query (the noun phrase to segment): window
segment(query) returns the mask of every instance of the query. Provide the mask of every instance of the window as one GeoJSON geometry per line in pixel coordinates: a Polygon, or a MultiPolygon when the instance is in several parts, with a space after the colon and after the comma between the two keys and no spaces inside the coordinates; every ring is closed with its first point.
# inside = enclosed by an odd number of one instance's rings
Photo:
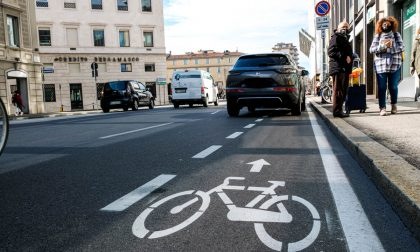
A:
{"type": "Polygon", "coordinates": [[[120,47],[128,47],[130,46],[129,35],[129,31],[119,31],[119,39],[120,47]]]}
{"type": "Polygon", "coordinates": [[[56,102],[56,95],[55,88],[55,84],[43,84],[44,102],[56,102]]]}
{"type": "Polygon", "coordinates": [[[186,59],[185,58],[183,62],[185,62],[182,64],[187,65],[188,65],[188,60],[186,59]]]}
{"type": "Polygon", "coordinates": [[[155,72],[155,64],[153,63],[147,64],[146,62],[145,67],[145,72],[155,72]]]}
{"type": "Polygon", "coordinates": [[[64,4],[64,8],[66,8],[75,9],[76,7],[76,3],[73,1],[69,0],[65,0],[64,4]]]}
{"type": "Polygon", "coordinates": [[[15,47],[19,47],[20,43],[19,42],[19,31],[18,18],[14,16],[11,16],[7,15],[7,26],[8,40],[9,46],[15,47]]]}
{"type": "Polygon", "coordinates": [[[102,4],[102,0],[91,0],[91,8],[94,9],[98,10],[102,10],[103,6],[102,4]]]}
{"type": "Polygon", "coordinates": [[[40,46],[51,46],[51,33],[49,28],[39,28],[38,32],[39,36],[39,40],[40,46]]]}
{"type": "Polygon", "coordinates": [[[209,64],[210,63],[210,59],[207,58],[206,60],[206,64],[209,64]]]}
{"type": "Polygon", "coordinates": [[[121,72],[132,72],[132,67],[131,63],[122,63],[121,66],[121,72]]]}
{"type": "Polygon", "coordinates": [[[120,11],[128,11],[128,0],[117,0],[117,9],[120,11]]]}
{"type": "Polygon", "coordinates": [[[199,64],[199,60],[197,59],[195,59],[195,63],[196,65],[199,64]]]}
{"type": "Polygon", "coordinates": [[[150,12],[152,11],[151,0],[141,0],[142,10],[144,12],[150,12]]]}
{"type": "Polygon", "coordinates": [[[69,73],[78,73],[82,72],[80,70],[80,63],[69,63],[68,65],[69,69],[69,73]]]}
{"type": "Polygon", "coordinates": [[[102,29],[96,29],[98,30],[93,30],[93,36],[94,42],[94,46],[105,46],[104,34],[104,30],[102,29]]]}
{"type": "Polygon", "coordinates": [[[36,0],[36,7],[48,7],[48,0],[36,0]]]}
{"type": "Polygon", "coordinates": [[[155,46],[153,44],[153,32],[143,32],[144,40],[144,47],[151,47],[155,46]]]}
{"type": "Polygon", "coordinates": [[[78,36],[77,29],[75,28],[67,28],[66,31],[67,38],[67,42],[68,46],[73,47],[77,47],[78,45],[78,36]]]}
{"type": "Polygon", "coordinates": [[[218,58],[217,61],[219,65],[221,62],[221,58],[218,58]]]}
{"type": "Polygon", "coordinates": [[[219,75],[221,72],[221,68],[219,66],[217,72],[219,75]]]}

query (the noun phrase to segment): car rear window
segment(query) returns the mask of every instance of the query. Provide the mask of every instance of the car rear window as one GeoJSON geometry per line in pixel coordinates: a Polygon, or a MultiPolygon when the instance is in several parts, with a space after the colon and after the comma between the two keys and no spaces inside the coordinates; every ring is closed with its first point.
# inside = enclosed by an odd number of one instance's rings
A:
{"type": "Polygon", "coordinates": [[[290,63],[287,57],[282,55],[252,55],[248,56],[240,57],[235,65],[235,67],[256,67],[273,66],[286,65],[290,65],[290,63]]]}
{"type": "Polygon", "coordinates": [[[106,90],[107,89],[116,90],[125,90],[126,88],[126,82],[120,81],[116,82],[110,82],[106,84],[108,85],[105,85],[106,90]]]}
{"type": "Polygon", "coordinates": [[[200,79],[201,77],[201,75],[199,74],[176,74],[175,77],[176,80],[185,79],[193,78],[197,78],[200,79]]]}

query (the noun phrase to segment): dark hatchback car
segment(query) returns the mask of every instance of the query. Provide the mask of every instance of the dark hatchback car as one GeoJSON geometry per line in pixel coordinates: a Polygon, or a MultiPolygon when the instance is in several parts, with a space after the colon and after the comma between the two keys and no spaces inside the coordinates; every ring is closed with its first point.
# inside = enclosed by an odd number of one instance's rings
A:
{"type": "Polygon", "coordinates": [[[113,81],[105,83],[104,86],[101,99],[101,107],[104,113],[110,112],[110,109],[121,108],[126,111],[131,107],[133,111],[137,110],[141,106],[147,106],[151,109],[155,108],[154,107],[154,98],[151,92],[147,89],[143,83],[133,80],[121,80],[117,81],[113,81]]]}
{"type": "Polygon", "coordinates": [[[291,109],[292,115],[299,115],[306,109],[305,102],[305,86],[303,80],[303,76],[308,75],[308,71],[299,69],[290,55],[281,53],[270,53],[266,54],[250,54],[241,56],[229,72],[227,79],[226,88],[227,110],[229,115],[235,117],[239,115],[240,109],[246,106],[251,113],[257,108],[286,108],[291,109]]]}

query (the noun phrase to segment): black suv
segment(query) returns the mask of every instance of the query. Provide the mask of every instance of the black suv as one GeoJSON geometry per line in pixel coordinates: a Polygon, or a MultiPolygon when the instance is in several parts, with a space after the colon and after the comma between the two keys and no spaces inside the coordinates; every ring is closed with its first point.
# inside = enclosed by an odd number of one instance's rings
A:
{"type": "Polygon", "coordinates": [[[246,106],[251,113],[257,108],[287,108],[291,109],[292,115],[300,115],[302,111],[306,109],[305,102],[305,86],[303,80],[303,76],[308,75],[308,71],[299,69],[290,55],[281,53],[269,53],[267,54],[251,54],[241,56],[229,72],[227,79],[226,88],[227,110],[229,115],[234,117],[238,116],[241,108],[246,106]]]}
{"type": "Polygon", "coordinates": [[[110,109],[117,108],[122,108],[125,112],[131,107],[133,111],[137,110],[141,106],[149,106],[150,110],[154,108],[154,98],[151,92],[147,89],[143,83],[133,80],[123,80],[119,81],[113,81],[105,83],[102,93],[101,102],[101,107],[104,113],[108,113],[110,109]]]}

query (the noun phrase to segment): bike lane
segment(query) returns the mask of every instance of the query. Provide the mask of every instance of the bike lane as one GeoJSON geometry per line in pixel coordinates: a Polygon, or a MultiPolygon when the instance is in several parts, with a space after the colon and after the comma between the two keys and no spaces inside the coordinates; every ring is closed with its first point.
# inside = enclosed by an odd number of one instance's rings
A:
{"type": "Polygon", "coordinates": [[[112,248],[126,249],[135,248],[150,251],[172,250],[177,251],[216,251],[221,250],[244,251],[299,251],[305,249],[320,251],[345,251],[347,247],[346,239],[342,230],[319,152],[308,116],[294,117],[280,114],[274,117],[266,117],[234,140],[226,139],[215,139],[214,144],[223,145],[222,149],[203,159],[190,159],[185,162],[187,173],[178,175],[165,192],[149,197],[126,210],[123,221],[129,223],[130,227],[125,227],[125,232],[130,228],[131,236],[122,238],[125,243],[109,244],[112,248]],[[259,169],[254,168],[260,164],[252,162],[265,159],[271,165],[264,165],[259,169]],[[278,181],[277,187],[271,192],[266,189],[278,181]],[[185,205],[183,209],[173,210],[180,205],[185,205]],[[188,200],[199,199],[188,204],[188,200]]]}

